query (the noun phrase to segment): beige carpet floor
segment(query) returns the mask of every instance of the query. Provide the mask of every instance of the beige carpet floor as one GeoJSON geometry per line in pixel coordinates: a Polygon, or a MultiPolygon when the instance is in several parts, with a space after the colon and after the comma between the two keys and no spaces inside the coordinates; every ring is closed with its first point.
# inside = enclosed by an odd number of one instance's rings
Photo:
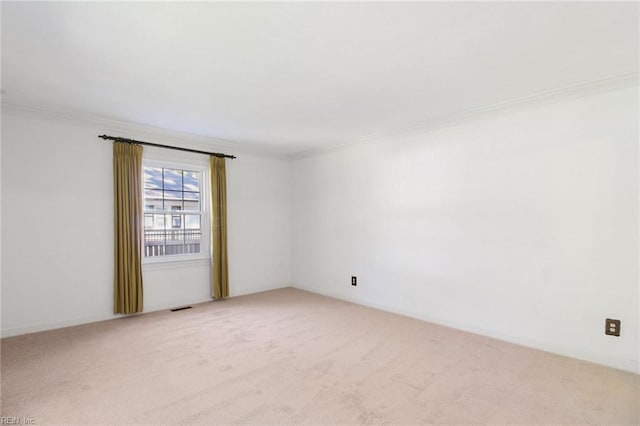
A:
{"type": "Polygon", "coordinates": [[[30,417],[37,424],[453,424],[640,424],[640,376],[542,352],[297,290],[283,289],[194,306],[192,310],[160,312],[4,339],[1,343],[2,416],[30,417]]]}

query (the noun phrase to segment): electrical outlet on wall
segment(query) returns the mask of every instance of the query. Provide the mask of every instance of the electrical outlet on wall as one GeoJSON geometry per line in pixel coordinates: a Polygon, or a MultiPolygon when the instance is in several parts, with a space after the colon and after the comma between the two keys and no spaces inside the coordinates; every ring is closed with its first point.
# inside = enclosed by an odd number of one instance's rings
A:
{"type": "Polygon", "coordinates": [[[351,285],[353,286],[357,286],[357,278],[356,276],[352,276],[351,279],[351,285]]]}
{"type": "Polygon", "coordinates": [[[620,332],[621,324],[620,320],[607,318],[605,322],[605,334],[608,335],[616,336],[620,336],[620,332]]]}

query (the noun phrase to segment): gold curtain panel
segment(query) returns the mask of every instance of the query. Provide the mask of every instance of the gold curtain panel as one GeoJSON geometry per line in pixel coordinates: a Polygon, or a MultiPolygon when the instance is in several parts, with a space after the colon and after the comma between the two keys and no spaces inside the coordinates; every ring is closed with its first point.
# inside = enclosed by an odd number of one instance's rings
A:
{"type": "Polygon", "coordinates": [[[114,314],[129,314],[143,311],[143,289],[141,259],[142,211],[142,146],[126,143],[114,142],[113,147],[114,196],[114,314]]]}
{"type": "Polygon", "coordinates": [[[210,156],[211,194],[211,221],[212,253],[212,297],[216,299],[227,297],[229,294],[227,248],[227,213],[226,190],[226,181],[225,158],[210,156]]]}

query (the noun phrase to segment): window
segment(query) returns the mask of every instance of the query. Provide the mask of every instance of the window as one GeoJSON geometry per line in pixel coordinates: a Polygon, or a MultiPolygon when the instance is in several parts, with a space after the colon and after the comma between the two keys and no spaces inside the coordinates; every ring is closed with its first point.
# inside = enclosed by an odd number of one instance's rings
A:
{"type": "MultiPolygon", "coordinates": [[[[181,215],[172,215],[172,228],[181,228],[182,219],[181,215]]],[[[171,206],[171,210],[174,211],[178,210],[177,211],[181,210],[181,206],[177,206],[173,205],[175,206],[171,206]]]]}
{"type": "Polygon", "coordinates": [[[203,188],[205,170],[203,167],[144,161],[144,257],[146,261],[173,260],[182,260],[192,257],[207,257],[209,253],[205,229],[207,224],[206,206],[203,188]]]}

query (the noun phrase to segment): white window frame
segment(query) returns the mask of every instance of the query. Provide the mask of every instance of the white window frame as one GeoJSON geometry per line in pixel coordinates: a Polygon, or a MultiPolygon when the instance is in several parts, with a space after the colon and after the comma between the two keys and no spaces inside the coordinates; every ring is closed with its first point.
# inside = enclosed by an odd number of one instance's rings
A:
{"type": "MultiPolygon", "coordinates": [[[[200,162],[196,162],[159,160],[143,157],[142,202],[143,209],[142,220],[142,264],[158,264],[170,262],[180,262],[196,260],[211,259],[210,231],[210,216],[209,191],[208,187],[209,179],[209,167],[200,162]],[[144,215],[153,212],[153,214],[164,214],[166,219],[166,215],[171,215],[172,211],[158,210],[146,210],[145,194],[144,189],[144,167],[149,167],[195,171],[200,172],[200,199],[201,231],[202,235],[200,253],[193,253],[158,256],[146,256],[144,246],[144,215]]],[[[181,210],[179,214],[190,214],[199,213],[196,211],[185,211],[181,210]]]]}

